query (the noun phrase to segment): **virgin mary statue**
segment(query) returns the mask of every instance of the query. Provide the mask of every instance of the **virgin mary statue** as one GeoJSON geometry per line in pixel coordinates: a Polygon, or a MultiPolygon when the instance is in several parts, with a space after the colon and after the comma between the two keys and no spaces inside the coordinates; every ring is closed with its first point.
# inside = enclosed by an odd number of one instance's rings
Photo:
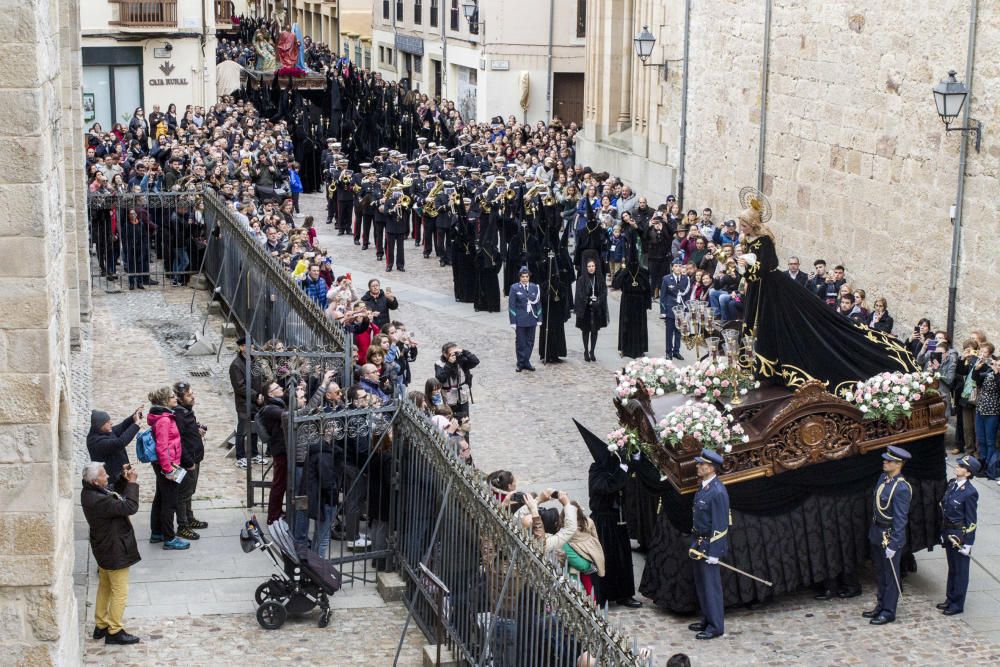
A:
{"type": "Polygon", "coordinates": [[[748,205],[739,215],[742,254],[738,257],[738,268],[747,284],[743,331],[756,337],[753,371],[757,379],[777,381],[792,389],[814,379],[825,383],[829,392],[840,396],[855,383],[886,371],[912,372],[918,370],[911,356],[898,339],[889,334],[870,329],[830,309],[813,294],[779,270],[773,232],[763,224],[762,211],[769,209],[760,193],[741,198],[748,205]]]}

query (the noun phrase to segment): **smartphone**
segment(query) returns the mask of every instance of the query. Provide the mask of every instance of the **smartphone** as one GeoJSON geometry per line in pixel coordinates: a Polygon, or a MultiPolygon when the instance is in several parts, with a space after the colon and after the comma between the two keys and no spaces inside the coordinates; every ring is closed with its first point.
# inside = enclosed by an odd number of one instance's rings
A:
{"type": "Polygon", "coordinates": [[[927,344],[927,351],[930,353],[934,353],[937,348],[937,339],[930,339],[927,344]]]}

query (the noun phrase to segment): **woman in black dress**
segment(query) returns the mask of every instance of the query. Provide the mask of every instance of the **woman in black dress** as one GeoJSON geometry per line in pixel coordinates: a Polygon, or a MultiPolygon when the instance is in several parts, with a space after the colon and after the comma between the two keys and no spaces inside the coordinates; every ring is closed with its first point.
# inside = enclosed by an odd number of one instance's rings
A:
{"type": "Polygon", "coordinates": [[[585,361],[597,361],[594,353],[599,330],[607,326],[609,319],[607,297],[607,287],[603,278],[597,271],[597,261],[591,257],[586,263],[585,271],[581,273],[576,282],[575,292],[574,307],[576,318],[576,327],[581,330],[583,339],[585,361]]]}
{"type": "Polygon", "coordinates": [[[825,382],[829,392],[840,395],[856,383],[885,371],[914,372],[917,368],[907,349],[893,336],[857,323],[830,309],[805,288],[779,270],[773,233],[762,224],[760,204],[754,199],[752,205],[740,214],[741,252],[737,265],[747,283],[744,316],[744,333],[757,336],[753,369],[759,380],[772,379],[794,389],[813,379],[825,382]]]}

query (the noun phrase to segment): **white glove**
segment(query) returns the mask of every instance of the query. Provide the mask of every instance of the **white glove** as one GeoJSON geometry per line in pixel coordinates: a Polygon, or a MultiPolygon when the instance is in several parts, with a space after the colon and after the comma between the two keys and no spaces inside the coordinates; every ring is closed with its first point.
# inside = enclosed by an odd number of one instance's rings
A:
{"type": "Polygon", "coordinates": [[[887,548],[885,550],[885,556],[886,558],[891,560],[894,556],[896,552],[897,551],[887,548]]]}
{"type": "Polygon", "coordinates": [[[627,464],[621,462],[620,467],[622,470],[627,472],[628,471],[628,467],[627,464]]]}
{"type": "Polygon", "coordinates": [[[969,557],[971,553],[971,545],[964,545],[959,547],[957,551],[964,556],[969,557]]]}
{"type": "Polygon", "coordinates": [[[640,452],[636,452],[631,457],[633,461],[639,461],[641,457],[641,453],[640,452]]]}
{"type": "Polygon", "coordinates": [[[717,557],[707,557],[706,562],[710,565],[717,565],[719,562],[719,558],[717,557]]]}
{"type": "Polygon", "coordinates": [[[515,324],[511,324],[510,327],[516,329],[517,327],[517,325],[515,324]]]}

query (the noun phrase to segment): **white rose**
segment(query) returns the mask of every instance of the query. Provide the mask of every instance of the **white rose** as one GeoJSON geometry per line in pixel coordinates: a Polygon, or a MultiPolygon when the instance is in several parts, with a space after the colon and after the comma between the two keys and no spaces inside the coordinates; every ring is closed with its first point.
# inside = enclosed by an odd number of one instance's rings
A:
{"type": "Polygon", "coordinates": [[[742,435],[741,441],[744,443],[748,443],[750,440],[749,436],[745,435],[743,437],[742,435]]]}
{"type": "Polygon", "coordinates": [[[859,409],[862,413],[866,413],[869,409],[868,406],[864,405],[860,405],[859,409]]]}
{"type": "Polygon", "coordinates": [[[902,409],[904,410],[908,410],[910,409],[910,405],[909,401],[905,401],[902,405],[902,409]]]}
{"type": "Polygon", "coordinates": [[[664,390],[661,388],[657,388],[655,392],[656,396],[660,396],[664,395],[664,390]]]}
{"type": "Polygon", "coordinates": [[[616,445],[612,444],[608,444],[607,448],[609,452],[614,452],[618,449],[616,445]]]}
{"type": "Polygon", "coordinates": [[[732,450],[732,445],[730,444],[726,444],[724,448],[724,450],[726,453],[730,453],[732,450]]]}
{"type": "Polygon", "coordinates": [[[626,406],[628,402],[628,399],[626,398],[622,398],[621,401],[622,406],[626,406]]]}

